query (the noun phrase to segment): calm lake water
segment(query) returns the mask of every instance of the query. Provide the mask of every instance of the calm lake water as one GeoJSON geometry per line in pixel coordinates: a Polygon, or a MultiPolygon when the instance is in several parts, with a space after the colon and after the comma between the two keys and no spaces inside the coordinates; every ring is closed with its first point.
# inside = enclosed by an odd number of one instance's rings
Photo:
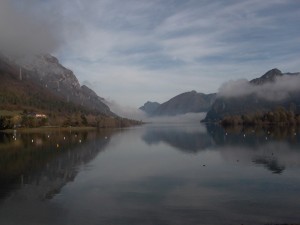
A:
{"type": "Polygon", "coordinates": [[[174,225],[185,224],[189,225],[208,224],[300,224],[300,131],[292,129],[267,129],[263,130],[239,128],[224,130],[219,127],[196,124],[181,124],[149,125],[121,130],[112,130],[96,132],[65,132],[55,131],[40,133],[28,133],[0,134],[0,225],[92,225],[96,224],[111,225],[174,225]]]}

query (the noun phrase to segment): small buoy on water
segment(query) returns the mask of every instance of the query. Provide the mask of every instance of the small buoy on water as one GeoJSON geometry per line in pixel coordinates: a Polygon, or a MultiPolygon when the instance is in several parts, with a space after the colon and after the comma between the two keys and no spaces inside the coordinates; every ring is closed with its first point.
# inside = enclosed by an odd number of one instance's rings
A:
{"type": "Polygon", "coordinates": [[[32,144],[34,142],[33,138],[32,140],[32,144]]]}
{"type": "Polygon", "coordinates": [[[79,143],[81,143],[82,142],[80,138],[79,143]]]}

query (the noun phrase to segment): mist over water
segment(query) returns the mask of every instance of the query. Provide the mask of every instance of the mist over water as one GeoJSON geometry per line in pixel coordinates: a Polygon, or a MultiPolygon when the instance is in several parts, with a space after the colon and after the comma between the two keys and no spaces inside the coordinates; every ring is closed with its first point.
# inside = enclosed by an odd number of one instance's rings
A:
{"type": "Polygon", "coordinates": [[[165,116],[149,117],[145,118],[145,122],[159,124],[165,123],[169,124],[188,123],[200,123],[201,120],[205,118],[206,114],[207,113],[188,113],[186,114],[174,116],[165,116]]]}
{"type": "Polygon", "coordinates": [[[123,117],[135,120],[141,120],[146,123],[151,123],[158,124],[165,123],[169,124],[184,123],[200,123],[201,120],[205,118],[206,114],[207,113],[188,113],[180,115],[174,116],[150,116],[148,115],[143,111],[142,110],[127,106],[123,106],[119,104],[112,100],[106,100],[105,103],[110,107],[111,111],[120,116],[123,117]]]}
{"type": "Polygon", "coordinates": [[[110,108],[112,112],[113,112],[119,116],[130,119],[137,120],[143,120],[143,121],[148,118],[145,112],[136,108],[128,106],[124,106],[114,101],[115,100],[106,99],[105,102],[110,108]]]}

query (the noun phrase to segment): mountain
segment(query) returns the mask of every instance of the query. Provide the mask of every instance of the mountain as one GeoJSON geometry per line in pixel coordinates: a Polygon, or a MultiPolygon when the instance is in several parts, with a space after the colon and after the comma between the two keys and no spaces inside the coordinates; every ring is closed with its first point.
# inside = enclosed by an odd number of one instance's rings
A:
{"type": "Polygon", "coordinates": [[[276,68],[275,68],[271,70],[265,73],[265,74],[258,78],[256,78],[250,81],[251,84],[258,85],[262,85],[269,82],[275,82],[276,78],[278,77],[282,77],[284,75],[281,71],[276,68]]]}
{"type": "Polygon", "coordinates": [[[151,114],[151,116],[172,116],[189,113],[207,112],[214,101],[216,96],[216,94],[208,94],[198,93],[195,91],[190,91],[192,92],[188,92],[180,94],[174,97],[168,101],[158,106],[151,114]]]}
{"type": "Polygon", "coordinates": [[[50,55],[41,55],[28,58],[12,58],[4,56],[0,54],[0,130],[21,127],[58,126],[91,126],[103,128],[114,127],[124,127],[141,124],[141,122],[119,117],[111,111],[107,105],[103,103],[104,99],[100,97],[92,90],[85,85],[81,86],[73,72],[61,65],[57,59],[50,55]]]}
{"type": "Polygon", "coordinates": [[[145,112],[146,114],[151,115],[155,112],[155,111],[160,105],[161,104],[157,102],[153,102],[147,101],[143,106],[139,108],[141,110],[145,112]]]}
{"type": "MultiPolygon", "coordinates": [[[[260,77],[249,81],[245,87],[232,86],[238,89],[246,89],[243,94],[237,94],[234,96],[225,96],[221,93],[218,93],[216,100],[207,114],[203,122],[217,122],[229,116],[234,116],[251,115],[265,113],[270,111],[274,111],[280,107],[286,110],[296,113],[300,113],[300,73],[283,73],[277,69],[272,69],[260,77]]],[[[237,90],[232,90],[233,93],[237,90]]]]}
{"type": "Polygon", "coordinates": [[[300,73],[299,72],[293,73],[282,73],[279,69],[275,68],[265,73],[265,74],[258,78],[256,78],[250,81],[251,84],[258,85],[262,85],[268,83],[276,82],[276,80],[278,77],[291,76],[296,76],[300,75],[300,73]]]}
{"type": "Polygon", "coordinates": [[[72,71],[66,68],[59,63],[58,59],[48,54],[40,55],[16,58],[12,61],[22,69],[22,79],[32,80],[39,85],[43,87],[56,96],[59,97],[67,102],[71,102],[75,104],[100,113],[107,115],[113,116],[115,114],[112,113],[107,105],[103,103],[104,99],[100,97],[93,91],[86,86],[81,86],[77,78],[72,71]]]}
{"type": "Polygon", "coordinates": [[[39,109],[45,111],[51,110],[56,111],[60,110],[63,111],[67,111],[73,109],[74,104],[64,104],[63,99],[55,95],[37,83],[36,80],[28,78],[21,78],[20,73],[20,68],[16,64],[12,63],[6,59],[0,58],[0,106],[1,110],[8,110],[39,109]]]}

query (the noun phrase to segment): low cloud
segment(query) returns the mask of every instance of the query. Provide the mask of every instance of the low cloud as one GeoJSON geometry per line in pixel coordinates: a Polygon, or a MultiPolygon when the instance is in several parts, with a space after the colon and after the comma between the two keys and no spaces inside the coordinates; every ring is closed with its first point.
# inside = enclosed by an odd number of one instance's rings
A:
{"type": "Polygon", "coordinates": [[[133,107],[127,106],[123,106],[119,104],[112,100],[107,100],[104,102],[108,105],[112,112],[113,112],[119,116],[130,119],[137,120],[141,120],[145,121],[146,117],[147,118],[146,114],[142,111],[133,107]]]}
{"type": "Polygon", "coordinates": [[[237,97],[241,97],[250,95],[255,94],[260,98],[265,99],[271,101],[279,101],[289,97],[291,93],[298,92],[300,91],[300,76],[292,75],[286,75],[281,77],[277,77],[274,82],[269,82],[262,85],[254,85],[243,79],[243,80],[230,81],[223,84],[219,89],[218,96],[228,98],[237,97]]]}
{"type": "Polygon", "coordinates": [[[30,0],[25,3],[9,0],[0,0],[0,52],[13,54],[36,53],[41,53],[52,52],[59,47],[62,41],[59,30],[59,23],[57,23],[57,19],[50,19],[56,17],[53,15],[46,15],[46,10],[41,7],[37,8],[36,6],[36,2],[30,0]]]}
{"type": "Polygon", "coordinates": [[[133,107],[127,106],[123,106],[117,103],[113,100],[107,100],[106,98],[105,102],[110,108],[112,112],[113,112],[119,116],[130,119],[137,120],[142,120],[143,122],[157,124],[155,123],[162,124],[168,124],[189,123],[199,123],[200,125],[200,121],[205,118],[206,114],[207,113],[188,113],[183,115],[171,116],[166,116],[152,117],[148,116],[145,112],[139,109],[133,107]]]}

